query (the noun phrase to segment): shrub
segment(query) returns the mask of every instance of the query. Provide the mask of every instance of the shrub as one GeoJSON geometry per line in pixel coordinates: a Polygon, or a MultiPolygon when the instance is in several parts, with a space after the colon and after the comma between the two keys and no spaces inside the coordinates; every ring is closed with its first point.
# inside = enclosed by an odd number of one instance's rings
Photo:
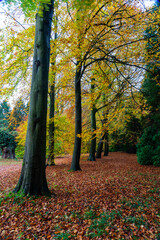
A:
{"type": "Polygon", "coordinates": [[[153,126],[155,127],[150,127],[146,128],[143,134],[140,139],[140,141],[137,145],[137,152],[138,162],[142,165],[149,165],[160,166],[160,131],[158,128],[158,126],[153,126]]]}
{"type": "Polygon", "coordinates": [[[160,146],[158,146],[155,151],[153,157],[153,165],[157,167],[160,167],[160,146]]]}

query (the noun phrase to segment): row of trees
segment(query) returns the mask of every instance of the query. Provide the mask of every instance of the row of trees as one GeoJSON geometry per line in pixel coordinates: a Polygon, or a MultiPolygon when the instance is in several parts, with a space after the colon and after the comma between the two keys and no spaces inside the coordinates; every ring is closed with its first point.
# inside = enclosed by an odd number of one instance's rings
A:
{"type": "MultiPolygon", "coordinates": [[[[91,141],[89,160],[95,161],[96,141],[97,136],[100,140],[97,151],[97,157],[101,156],[103,143],[105,143],[104,154],[108,155],[108,132],[112,129],[114,139],[114,130],[118,128],[115,119],[121,120],[123,115],[128,117],[127,126],[130,132],[130,136],[125,140],[132,142],[131,150],[132,152],[141,131],[139,115],[145,112],[141,100],[143,96],[139,91],[140,83],[146,69],[146,65],[150,64],[150,59],[145,57],[145,48],[147,39],[144,35],[144,29],[146,29],[146,22],[150,22],[156,26],[155,18],[156,10],[152,12],[144,10],[139,4],[139,1],[130,1],[118,0],[113,3],[110,1],[96,1],[92,0],[82,1],[75,0],[64,3],[60,1],[47,3],[43,2],[39,3],[39,9],[36,15],[36,28],[32,74],[32,79],[30,99],[30,105],[24,157],[22,170],[19,182],[15,190],[17,192],[22,190],[26,194],[49,194],[45,174],[46,148],[46,137],[47,99],[48,91],[50,97],[49,102],[50,106],[49,135],[49,165],[54,164],[54,116],[56,111],[61,114],[69,110],[70,114],[75,111],[75,136],[71,170],[80,170],[80,159],[82,138],[85,139],[90,135],[91,141]],[[53,12],[54,7],[54,27],[53,25],[54,36],[50,42],[51,32],[51,27],[53,12]],[[129,109],[133,110],[134,108],[129,106],[131,102],[136,103],[135,114],[129,113],[129,109]],[[49,92],[48,89],[48,81],[49,65],[50,71],[49,92]],[[91,126],[88,130],[88,122],[91,122],[91,126]],[[73,108],[73,96],[75,99],[75,104],[73,108]],[[128,109],[126,114],[123,113],[128,109]],[[135,139],[129,140],[130,137],[135,139]],[[136,136],[133,135],[137,132],[136,136]]],[[[9,66],[4,69],[4,79],[10,68],[13,81],[15,81],[15,72],[18,70],[12,67],[20,62],[14,56],[13,63],[10,56],[9,66]]],[[[28,55],[29,49],[25,50],[20,46],[25,43],[20,37],[19,45],[14,44],[14,51],[23,53],[23,61],[28,55]]],[[[24,73],[24,69],[29,69],[27,64],[23,69],[19,68],[20,74],[24,73]]],[[[28,27],[24,32],[29,32],[32,28],[28,27]]],[[[16,40],[19,40],[20,31],[16,36],[16,40]]],[[[152,69],[147,68],[147,70],[151,75],[152,69]]],[[[149,42],[154,36],[148,36],[149,42]]]]}

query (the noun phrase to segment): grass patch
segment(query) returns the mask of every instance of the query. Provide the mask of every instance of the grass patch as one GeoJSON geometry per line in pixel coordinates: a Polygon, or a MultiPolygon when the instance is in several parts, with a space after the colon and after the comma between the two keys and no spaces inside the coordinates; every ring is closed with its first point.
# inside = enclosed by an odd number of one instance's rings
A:
{"type": "Polygon", "coordinates": [[[22,163],[22,159],[6,159],[0,158],[0,166],[2,166],[16,164],[22,163]]]}
{"type": "Polygon", "coordinates": [[[1,205],[2,201],[6,201],[4,202],[8,203],[12,202],[12,204],[16,204],[19,205],[23,204],[26,200],[23,193],[22,192],[18,193],[8,192],[10,193],[4,194],[4,195],[0,197],[0,203],[1,205]]]}

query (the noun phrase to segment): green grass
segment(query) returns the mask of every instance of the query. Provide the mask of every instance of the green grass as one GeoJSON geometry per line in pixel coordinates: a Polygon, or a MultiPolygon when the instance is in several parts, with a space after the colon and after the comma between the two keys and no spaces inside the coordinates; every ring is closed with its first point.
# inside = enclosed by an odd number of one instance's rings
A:
{"type": "Polygon", "coordinates": [[[0,157],[0,166],[4,166],[14,164],[18,164],[22,162],[22,160],[20,159],[4,159],[0,157]]]}

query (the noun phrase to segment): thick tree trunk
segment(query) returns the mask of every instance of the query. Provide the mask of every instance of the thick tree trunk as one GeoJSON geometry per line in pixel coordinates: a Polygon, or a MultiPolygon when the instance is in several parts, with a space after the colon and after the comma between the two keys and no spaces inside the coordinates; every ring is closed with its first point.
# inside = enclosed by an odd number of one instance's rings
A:
{"type": "MultiPolygon", "coordinates": [[[[96,128],[96,110],[94,101],[92,97],[91,97],[92,99],[91,100],[92,104],[91,117],[91,128],[92,132],[93,132],[91,141],[90,154],[88,160],[91,161],[96,161],[95,155],[96,147],[96,136],[95,132],[96,128]]],[[[94,90],[95,86],[92,82],[91,80],[91,96],[92,94],[93,92],[94,94],[94,90]]]]}
{"type": "MultiPolygon", "coordinates": [[[[52,66],[51,69],[52,75],[52,79],[50,89],[50,95],[49,93],[50,99],[50,104],[49,123],[49,154],[47,164],[49,166],[51,166],[55,165],[54,154],[54,121],[55,103],[55,79],[56,75],[55,71],[56,57],[56,48],[55,50],[55,54],[51,55],[54,57],[52,59],[51,57],[51,62],[52,66]]],[[[57,38],[57,17],[55,20],[55,33],[54,40],[58,39],[57,38]]]]}
{"type": "Polygon", "coordinates": [[[75,134],[74,149],[73,153],[71,166],[70,170],[75,170],[73,171],[81,170],[80,167],[80,163],[81,145],[81,141],[82,125],[81,108],[81,64],[78,60],[77,63],[76,69],[75,82],[75,134]]]}
{"type": "Polygon", "coordinates": [[[50,88],[50,107],[49,122],[50,120],[49,125],[49,154],[48,158],[47,165],[51,166],[55,165],[54,156],[54,106],[55,102],[54,87],[54,82],[50,88]]]}
{"type": "Polygon", "coordinates": [[[104,135],[103,135],[100,140],[98,145],[96,154],[96,158],[101,158],[102,150],[103,152],[103,147],[104,135]]]}
{"type": "Polygon", "coordinates": [[[5,147],[1,148],[2,152],[2,158],[7,159],[15,159],[15,148],[13,147],[7,146],[9,147],[5,147]]]}
{"type": "Polygon", "coordinates": [[[50,55],[50,41],[51,27],[53,12],[53,1],[52,4],[48,5],[48,11],[44,10],[42,17],[37,14],[36,19],[36,27],[35,38],[34,53],[33,64],[32,79],[30,99],[30,107],[29,112],[27,132],[25,148],[25,152],[23,161],[23,165],[19,181],[14,191],[15,192],[22,191],[26,195],[49,195],[50,193],[47,185],[45,169],[46,155],[46,128],[47,106],[48,84],[49,63],[50,55]]]}

